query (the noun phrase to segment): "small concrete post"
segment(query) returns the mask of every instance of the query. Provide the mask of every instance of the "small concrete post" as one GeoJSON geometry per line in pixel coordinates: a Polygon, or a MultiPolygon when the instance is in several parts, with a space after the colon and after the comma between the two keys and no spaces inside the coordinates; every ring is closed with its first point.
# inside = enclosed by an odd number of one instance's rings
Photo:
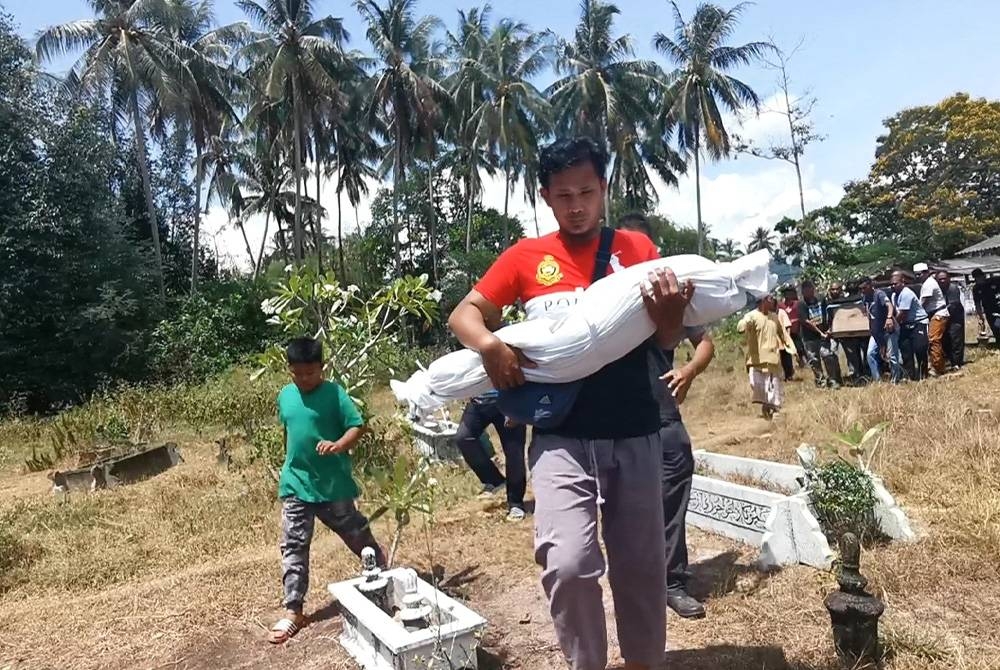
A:
{"type": "Polygon", "coordinates": [[[365,547],[362,551],[361,557],[362,563],[362,576],[366,579],[357,588],[363,594],[384,612],[391,617],[392,613],[389,608],[388,590],[389,580],[384,576],[377,564],[375,551],[370,547],[365,547]]]}
{"type": "Polygon", "coordinates": [[[403,607],[400,611],[400,618],[406,630],[411,632],[428,628],[430,624],[429,618],[431,613],[431,608],[419,594],[417,584],[418,576],[414,570],[408,569],[405,573],[403,580],[404,592],[403,607]]]}

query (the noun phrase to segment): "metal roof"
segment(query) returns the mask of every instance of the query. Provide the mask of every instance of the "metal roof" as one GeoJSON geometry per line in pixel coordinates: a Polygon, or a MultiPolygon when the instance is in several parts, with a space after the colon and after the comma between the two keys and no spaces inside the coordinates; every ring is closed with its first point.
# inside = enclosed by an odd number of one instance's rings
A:
{"type": "Polygon", "coordinates": [[[997,249],[1000,249],[1000,235],[996,235],[982,241],[957,252],[957,256],[963,256],[980,253],[997,249]]]}
{"type": "Polygon", "coordinates": [[[930,267],[935,270],[945,270],[950,273],[968,275],[976,268],[980,268],[987,273],[993,273],[1000,272],[1000,256],[976,256],[971,257],[942,260],[934,263],[929,263],[930,267]]]}

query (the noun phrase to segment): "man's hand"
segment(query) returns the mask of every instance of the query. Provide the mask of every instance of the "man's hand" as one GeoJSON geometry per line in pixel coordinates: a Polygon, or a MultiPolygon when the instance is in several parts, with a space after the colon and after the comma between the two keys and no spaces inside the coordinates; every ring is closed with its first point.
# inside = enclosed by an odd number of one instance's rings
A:
{"type": "Polygon", "coordinates": [[[683,403],[690,387],[697,374],[691,365],[686,365],[678,369],[672,369],[659,378],[666,383],[678,405],[683,403]]]}
{"type": "Polygon", "coordinates": [[[317,445],[316,450],[319,455],[327,455],[346,452],[348,447],[341,445],[339,441],[322,440],[317,445]]]}
{"type": "Polygon", "coordinates": [[[525,383],[523,368],[531,369],[537,367],[535,363],[526,358],[521,350],[509,346],[494,336],[487,344],[479,349],[487,375],[492,382],[495,389],[504,390],[519,386],[525,383]]]}
{"type": "Polygon", "coordinates": [[[651,288],[647,288],[645,284],[639,285],[647,312],[657,328],[657,333],[673,333],[683,326],[683,319],[684,311],[690,301],[694,291],[694,285],[690,280],[685,283],[683,287],[679,287],[676,275],[669,269],[661,269],[654,272],[649,272],[648,278],[651,284],[651,288]]]}

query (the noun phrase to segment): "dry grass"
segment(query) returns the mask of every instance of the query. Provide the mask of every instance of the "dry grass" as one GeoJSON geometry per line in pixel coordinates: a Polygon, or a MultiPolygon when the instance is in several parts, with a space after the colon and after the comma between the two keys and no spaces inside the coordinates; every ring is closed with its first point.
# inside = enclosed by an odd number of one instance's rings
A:
{"type": "MultiPolygon", "coordinates": [[[[46,493],[44,476],[21,476],[9,460],[0,483],[0,529],[21,542],[21,557],[0,574],[0,668],[174,667],[183,668],[351,667],[336,646],[337,620],[324,621],[303,632],[288,649],[271,650],[262,639],[279,603],[278,510],[267,477],[252,468],[229,472],[215,464],[210,441],[177,434],[186,463],[148,482],[56,504],[46,493]]],[[[980,351],[965,374],[916,385],[823,391],[806,382],[789,385],[786,412],[772,424],[755,418],[738,353],[725,351],[695,386],[683,412],[697,447],[793,463],[800,442],[822,444],[854,423],[892,423],[875,465],[922,534],[918,543],[879,546],[863,554],[863,571],[887,606],[882,632],[891,654],[889,670],[983,670],[1000,668],[1000,432],[999,355],[980,351]]],[[[702,621],[669,620],[670,666],[698,670],[833,670],[829,622],[821,600],[835,585],[834,575],[799,566],[764,575],[751,568],[754,550],[692,530],[694,589],[708,600],[709,619],[702,621]]],[[[402,560],[440,578],[449,592],[468,601],[491,620],[481,668],[556,668],[558,654],[532,562],[530,524],[510,525],[502,521],[502,509],[472,500],[475,479],[458,467],[442,467],[434,474],[443,484],[436,524],[425,531],[419,521],[403,538],[402,560]]],[[[355,561],[330,533],[318,533],[313,556],[312,604],[325,603],[324,582],[355,572],[355,561]]],[[[392,402],[380,396],[372,408],[388,412],[392,402]]],[[[17,439],[9,423],[0,429],[3,439],[17,439]]],[[[377,532],[385,538],[390,530],[380,522],[377,532]]]]}

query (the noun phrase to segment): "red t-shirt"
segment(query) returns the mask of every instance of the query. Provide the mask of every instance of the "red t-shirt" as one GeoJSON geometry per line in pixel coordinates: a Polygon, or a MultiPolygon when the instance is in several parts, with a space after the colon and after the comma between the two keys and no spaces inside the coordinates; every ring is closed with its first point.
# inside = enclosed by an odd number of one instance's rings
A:
{"type": "MultiPolygon", "coordinates": [[[[474,288],[497,307],[509,306],[519,299],[525,303],[536,297],[554,293],[569,292],[588,287],[595,267],[599,236],[583,245],[570,244],[557,232],[542,237],[523,239],[502,253],[474,288]]],[[[657,247],[643,234],[626,230],[617,230],[614,237],[608,269],[609,274],[623,268],[660,257],[657,247]]]]}
{"type": "Polygon", "coordinates": [[[788,317],[791,324],[790,330],[791,334],[795,335],[799,333],[800,329],[799,318],[799,301],[795,300],[790,302],[783,300],[778,307],[787,314],[788,317]]]}
{"type": "MultiPolygon", "coordinates": [[[[574,293],[589,286],[593,275],[600,237],[581,245],[568,244],[558,232],[538,238],[521,240],[501,255],[476,286],[476,290],[499,308],[522,299],[531,319],[538,314],[554,314],[575,303],[574,293]]],[[[581,439],[621,439],[653,434],[660,429],[660,410],[652,390],[648,363],[649,345],[647,341],[622,358],[609,364],[585,380],[568,417],[559,428],[545,430],[535,429],[535,434],[550,433],[581,439]]],[[[618,230],[612,242],[608,273],[649,260],[659,258],[659,252],[650,240],[640,233],[618,230]]]]}

